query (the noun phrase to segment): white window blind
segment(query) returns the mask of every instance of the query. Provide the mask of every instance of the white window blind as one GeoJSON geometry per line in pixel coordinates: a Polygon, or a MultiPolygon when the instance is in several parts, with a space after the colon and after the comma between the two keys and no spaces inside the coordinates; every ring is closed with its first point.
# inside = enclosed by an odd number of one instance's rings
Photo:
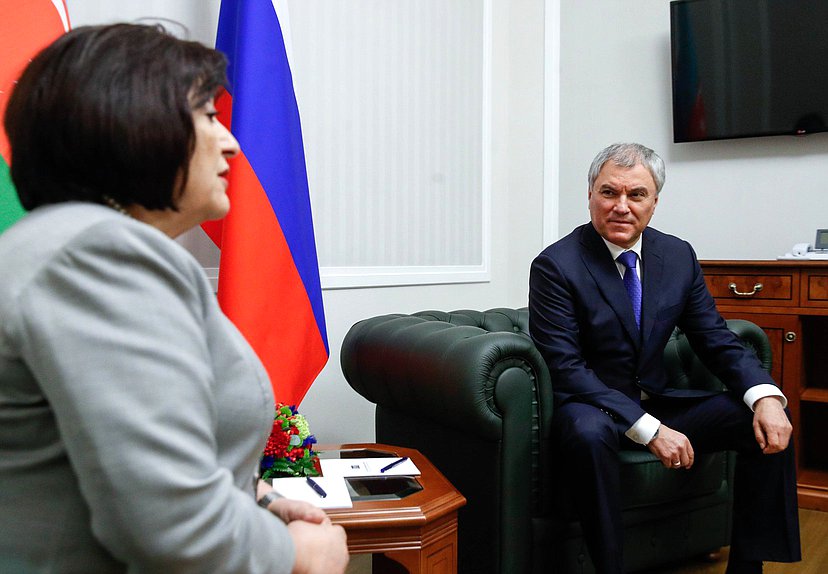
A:
{"type": "Polygon", "coordinates": [[[288,2],[293,74],[301,115],[319,261],[324,287],[484,281],[489,279],[489,249],[491,0],[297,0],[288,2]]]}

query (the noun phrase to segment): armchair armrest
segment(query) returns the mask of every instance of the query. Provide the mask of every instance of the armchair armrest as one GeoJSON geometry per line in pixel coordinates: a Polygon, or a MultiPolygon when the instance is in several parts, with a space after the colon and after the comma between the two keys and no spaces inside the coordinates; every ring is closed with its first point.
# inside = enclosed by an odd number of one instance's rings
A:
{"type": "MultiPolygon", "coordinates": [[[[681,330],[676,329],[665,350],[665,364],[673,387],[680,388],[715,390],[722,390],[727,387],[712,373],[705,367],[700,358],[696,355],[687,339],[681,330]]],[[[766,371],[770,372],[772,364],[772,351],[766,334],[760,327],[749,321],[738,319],[726,320],[728,328],[739,338],[743,345],[752,350],[757,356],[762,366],[766,371]]]]}
{"type": "Polygon", "coordinates": [[[753,350],[757,355],[762,366],[766,371],[770,372],[772,367],[772,350],[767,336],[761,327],[749,321],[740,319],[730,319],[726,321],[728,326],[740,339],[745,346],[753,350]]]}
{"type": "Polygon", "coordinates": [[[402,315],[387,315],[361,321],[352,327],[343,341],[341,363],[343,372],[350,385],[369,401],[449,427],[479,435],[489,440],[502,439],[503,425],[503,408],[508,408],[509,391],[498,389],[499,384],[516,377],[508,374],[512,368],[524,372],[526,383],[532,385],[533,400],[537,405],[540,428],[547,429],[551,418],[552,390],[547,367],[529,337],[513,332],[491,332],[478,327],[453,324],[436,319],[402,315]]]}

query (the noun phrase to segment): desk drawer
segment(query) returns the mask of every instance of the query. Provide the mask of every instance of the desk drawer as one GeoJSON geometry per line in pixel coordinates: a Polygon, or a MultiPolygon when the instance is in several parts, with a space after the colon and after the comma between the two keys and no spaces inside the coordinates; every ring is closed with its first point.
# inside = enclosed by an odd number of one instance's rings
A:
{"type": "Polygon", "coordinates": [[[804,304],[813,307],[828,307],[828,270],[815,271],[808,271],[804,274],[803,281],[803,291],[802,295],[804,304]]]}
{"type": "MultiPolygon", "coordinates": [[[[754,274],[748,273],[743,270],[732,272],[717,269],[705,272],[705,277],[708,288],[716,300],[723,303],[740,305],[795,306],[799,304],[799,274],[783,272],[777,274],[764,272],[754,274]]],[[[828,298],[825,305],[828,306],[828,298]]]]}

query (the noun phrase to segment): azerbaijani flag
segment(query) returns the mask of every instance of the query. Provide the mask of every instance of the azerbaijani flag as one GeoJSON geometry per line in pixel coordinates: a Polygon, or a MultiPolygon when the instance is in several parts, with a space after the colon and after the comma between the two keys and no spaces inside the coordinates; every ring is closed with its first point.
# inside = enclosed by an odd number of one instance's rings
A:
{"type": "Polygon", "coordinates": [[[69,29],[69,20],[64,0],[0,0],[0,232],[6,229],[24,214],[9,176],[10,148],[3,126],[3,119],[13,85],[33,56],[59,36],[69,29]]]}
{"type": "Polygon", "coordinates": [[[222,0],[216,45],[228,58],[228,91],[216,102],[222,119],[240,143],[241,153],[231,161],[229,195],[232,209],[222,221],[205,223],[204,229],[221,249],[218,296],[220,306],[249,341],[268,371],[277,401],[297,406],[329,357],[299,113],[281,27],[272,0],[222,0]]]}

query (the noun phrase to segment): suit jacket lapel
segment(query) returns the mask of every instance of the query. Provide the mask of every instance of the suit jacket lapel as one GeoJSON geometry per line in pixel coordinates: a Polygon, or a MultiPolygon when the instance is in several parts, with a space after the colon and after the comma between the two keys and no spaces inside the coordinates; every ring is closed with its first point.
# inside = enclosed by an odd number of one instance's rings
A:
{"type": "Polygon", "coordinates": [[[653,235],[645,228],[642,241],[643,282],[642,289],[642,340],[647,341],[655,322],[655,318],[660,304],[660,296],[662,289],[664,258],[658,242],[653,239],[653,235]]]}
{"type": "MultiPolygon", "coordinates": [[[[615,312],[637,350],[641,343],[641,334],[635,320],[631,304],[618,269],[601,237],[590,223],[584,226],[581,236],[581,242],[584,248],[581,252],[582,259],[587,269],[594,279],[604,299],[615,312]]],[[[646,301],[646,289],[645,292],[643,301],[646,301]]]]}

